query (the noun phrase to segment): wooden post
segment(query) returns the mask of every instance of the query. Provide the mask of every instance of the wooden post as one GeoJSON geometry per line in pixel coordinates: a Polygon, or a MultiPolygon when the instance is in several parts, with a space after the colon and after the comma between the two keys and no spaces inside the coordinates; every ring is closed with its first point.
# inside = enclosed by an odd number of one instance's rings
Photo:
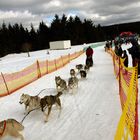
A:
{"type": "Polygon", "coordinates": [[[10,94],[8,87],[8,86],[4,77],[3,73],[1,71],[1,75],[3,79],[5,85],[8,95],[10,94]]]}
{"type": "Polygon", "coordinates": [[[138,140],[138,90],[136,93],[136,101],[135,106],[136,104],[135,111],[135,120],[134,133],[134,140],[138,140]]]}
{"type": "Polygon", "coordinates": [[[37,61],[37,68],[38,78],[42,77],[41,76],[41,73],[39,63],[38,59],[37,61]]]}
{"type": "Polygon", "coordinates": [[[57,68],[56,59],[54,60],[55,62],[55,68],[57,71],[57,68]]]}
{"type": "Polygon", "coordinates": [[[136,105],[135,110],[135,120],[134,133],[134,139],[132,140],[138,140],[138,77],[137,79],[138,75],[138,62],[137,65],[135,69],[135,74],[136,72],[135,76],[136,84],[136,100],[135,107],[136,105]]]}

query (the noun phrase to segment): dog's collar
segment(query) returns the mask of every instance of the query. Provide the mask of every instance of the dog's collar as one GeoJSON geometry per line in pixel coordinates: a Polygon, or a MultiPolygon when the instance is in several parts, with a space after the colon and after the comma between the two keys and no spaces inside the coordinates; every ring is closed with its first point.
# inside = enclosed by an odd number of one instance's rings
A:
{"type": "Polygon", "coordinates": [[[0,126],[0,129],[2,129],[2,131],[0,131],[0,136],[2,136],[5,130],[6,126],[6,120],[4,120],[2,124],[2,126],[0,126]]]}

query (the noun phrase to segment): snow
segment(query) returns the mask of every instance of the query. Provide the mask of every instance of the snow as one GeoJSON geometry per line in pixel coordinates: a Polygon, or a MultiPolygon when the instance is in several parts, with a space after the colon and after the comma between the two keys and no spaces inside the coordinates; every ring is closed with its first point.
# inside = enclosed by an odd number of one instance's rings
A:
{"type": "MultiPolygon", "coordinates": [[[[80,76],[78,75],[79,80],[79,84],[78,89],[74,94],[69,93],[65,93],[60,97],[62,105],[61,114],[57,106],[53,106],[48,122],[44,124],[44,115],[40,110],[36,110],[32,112],[27,116],[23,122],[25,128],[23,132],[25,140],[113,140],[121,114],[120,98],[118,93],[118,82],[115,77],[113,69],[113,64],[111,56],[104,51],[104,46],[101,46],[94,49],[94,55],[93,57],[94,63],[93,67],[89,71],[86,79],[80,79],[80,76]]],[[[56,94],[55,83],[54,78],[59,75],[67,81],[70,76],[69,72],[71,68],[75,68],[75,65],[80,63],[85,64],[85,53],[79,57],[68,64],[62,68],[52,73],[48,74],[44,76],[32,83],[10,95],[5,97],[0,98],[0,119],[3,120],[9,118],[14,118],[19,121],[23,120],[25,110],[23,105],[19,105],[19,100],[22,93],[33,95],[37,95],[42,89],[47,89],[39,95],[41,97],[52,94],[56,94]]],[[[76,51],[82,49],[84,45],[75,46],[70,49],[64,50],[50,51],[49,55],[46,54],[46,50],[39,51],[31,53],[31,57],[29,59],[25,54],[13,55],[2,58],[0,64],[0,71],[4,72],[8,72],[20,70],[26,66],[30,65],[37,59],[41,60],[46,59],[52,59],[62,55],[76,51]]],[[[6,140],[15,140],[12,138],[7,136],[6,140]]]]}
{"type": "Polygon", "coordinates": [[[38,60],[40,61],[48,59],[46,60],[52,60],[59,57],[63,55],[66,55],[70,53],[70,54],[80,50],[84,47],[88,46],[86,45],[79,45],[77,46],[72,46],[72,49],[60,50],[43,50],[32,52],[30,52],[30,56],[32,57],[28,57],[28,54],[27,53],[11,54],[8,55],[0,59],[1,60],[0,63],[0,72],[6,73],[10,73],[19,71],[24,68],[31,65],[32,64],[38,60]],[[46,53],[49,52],[49,54],[46,53]]]}

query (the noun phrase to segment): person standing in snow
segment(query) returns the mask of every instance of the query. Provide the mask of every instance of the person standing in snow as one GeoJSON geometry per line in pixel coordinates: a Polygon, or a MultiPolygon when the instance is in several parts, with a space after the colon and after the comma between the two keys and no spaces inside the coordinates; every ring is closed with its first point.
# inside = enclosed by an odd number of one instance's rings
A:
{"type": "Polygon", "coordinates": [[[138,74],[140,79],[140,45],[139,45],[137,40],[133,39],[131,40],[130,41],[132,45],[132,47],[128,49],[129,54],[131,54],[132,58],[132,62],[133,66],[137,66],[135,65],[138,64],[138,74]]]}
{"type": "Polygon", "coordinates": [[[118,46],[118,56],[120,56],[121,58],[123,51],[120,43],[118,46]]]}
{"type": "Polygon", "coordinates": [[[115,48],[114,51],[117,56],[118,56],[118,42],[113,43],[115,44],[115,48]]]}
{"type": "Polygon", "coordinates": [[[86,50],[86,65],[91,66],[89,67],[93,66],[93,60],[92,55],[93,57],[93,52],[94,52],[92,48],[89,46],[86,50]]]}
{"type": "Polygon", "coordinates": [[[127,67],[128,67],[128,56],[126,50],[124,50],[122,56],[123,59],[125,59],[124,62],[124,66],[127,67]]]}

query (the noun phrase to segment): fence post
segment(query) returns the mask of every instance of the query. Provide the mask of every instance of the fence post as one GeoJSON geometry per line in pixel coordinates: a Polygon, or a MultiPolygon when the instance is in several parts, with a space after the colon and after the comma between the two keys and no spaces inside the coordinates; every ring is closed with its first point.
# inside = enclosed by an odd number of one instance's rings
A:
{"type": "Polygon", "coordinates": [[[42,77],[41,76],[41,73],[39,63],[38,59],[36,63],[37,63],[37,70],[38,78],[42,77]]]}
{"type": "Polygon", "coordinates": [[[137,84],[136,91],[136,101],[135,106],[136,104],[135,111],[135,121],[134,134],[134,139],[132,140],[138,140],[138,78],[137,80],[138,74],[138,63],[135,69],[135,74],[136,72],[135,76],[136,74],[135,78],[137,79],[135,79],[137,84]]]}
{"type": "Polygon", "coordinates": [[[135,122],[134,135],[134,140],[138,140],[138,91],[136,94],[136,101],[135,105],[136,103],[135,114],[135,122]]]}
{"type": "Polygon", "coordinates": [[[1,71],[1,75],[3,79],[5,85],[8,95],[10,94],[8,87],[8,86],[4,77],[3,73],[1,71]]]}
{"type": "Polygon", "coordinates": [[[54,60],[55,62],[55,68],[57,71],[57,68],[56,59],[54,60]]]}

